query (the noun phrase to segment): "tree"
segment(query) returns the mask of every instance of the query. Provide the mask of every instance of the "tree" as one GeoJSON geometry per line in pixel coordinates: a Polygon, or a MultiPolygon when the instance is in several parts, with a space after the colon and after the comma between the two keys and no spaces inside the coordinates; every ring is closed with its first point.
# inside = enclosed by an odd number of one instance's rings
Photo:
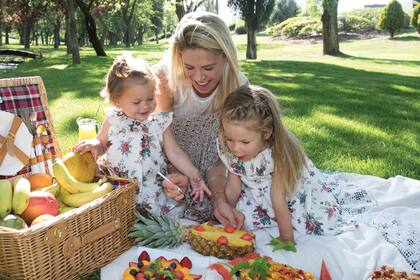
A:
{"type": "Polygon", "coordinates": [[[273,10],[274,4],[274,0],[228,0],[228,6],[233,8],[240,13],[242,18],[245,22],[247,29],[247,42],[246,59],[257,59],[257,53],[256,34],[259,28],[261,27],[268,21],[269,17],[273,10]]]}
{"type": "Polygon", "coordinates": [[[337,10],[338,0],[323,0],[323,13],[321,18],[322,22],[323,38],[323,55],[336,55],[340,54],[338,35],[337,10]]]}
{"type": "Polygon", "coordinates": [[[85,3],[85,0],[75,0],[78,6],[81,10],[84,16],[86,29],[88,34],[89,40],[91,43],[95,51],[97,56],[107,56],[102,44],[101,43],[98,37],[96,27],[96,23],[94,18],[91,13],[91,9],[98,4],[97,1],[93,0],[89,0],[88,4],[85,3]]]}
{"type": "Polygon", "coordinates": [[[4,11],[2,10],[4,10],[3,6],[4,8],[3,0],[0,0],[0,46],[4,45],[3,44],[3,37],[2,32],[3,34],[4,17],[3,15],[4,11]]]}
{"type": "Polygon", "coordinates": [[[395,32],[403,28],[404,26],[404,13],[402,8],[399,2],[395,0],[392,0],[383,8],[379,18],[378,26],[380,30],[384,30],[389,32],[390,33],[390,37],[393,38],[395,32]]]}
{"type": "Polygon", "coordinates": [[[204,0],[175,0],[175,11],[179,21],[181,20],[184,15],[190,12],[196,11],[198,7],[199,7],[206,1],[204,0]]]}
{"type": "Polygon", "coordinates": [[[132,28],[133,19],[137,6],[137,0],[120,0],[121,14],[125,29],[124,32],[124,43],[126,47],[130,47],[132,28]]]}
{"type": "Polygon", "coordinates": [[[273,25],[279,23],[280,23],[289,18],[294,17],[296,16],[298,12],[298,8],[297,4],[295,0],[276,0],[275,3],[274,8],[269,20],[269,23],[273,25]]]}
{"type": "Polygon", "coordinates": [[[163,25],[164,13],[164,1],[162,0],[152,0],[152,7],[153,13],[151,17],[152,27],[153,32],[154,30],[155,36],[156,44],[159,44],[159,34],[162,29],[163,25]]]}
{"type": "Polygon", "coordinates": [[[323,11],[323,0],[307,0],[306,3],[305,10],[305,14],[312,17],[318,17],[322,15],[323,11]]]}
{"type": "Polygon", "coordinates": [[[411,18],[411,22],[412,26],[416,28],[418,33],[420,33],[420,27],[418,25],[420,10],[420,2],[416,4],[413,9],[413,14],[411,18]]]}
{"type": "Polygon", "coordinates": [[[75,11],[75,0],[67,0],[68,8],[68,18],[69,22],[68,27],[68,42],[69,46],[68,46],[72,55],[72,58],[73,64],[80,64],[80,57],[76,26],[75,11]]]}

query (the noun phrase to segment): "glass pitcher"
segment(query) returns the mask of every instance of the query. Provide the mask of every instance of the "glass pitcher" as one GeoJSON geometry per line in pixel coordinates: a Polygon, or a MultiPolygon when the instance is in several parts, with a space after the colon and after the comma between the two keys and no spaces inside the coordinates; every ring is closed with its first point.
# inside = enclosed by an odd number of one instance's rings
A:
{"type": "Polygon", "coordinates": [[[95,138],[99,130],[101,125],[100,122],[94,119],[87,118],[83,118],[79,117],[76,121],[78,125],[78,131],[79,141],[95,138]]]}

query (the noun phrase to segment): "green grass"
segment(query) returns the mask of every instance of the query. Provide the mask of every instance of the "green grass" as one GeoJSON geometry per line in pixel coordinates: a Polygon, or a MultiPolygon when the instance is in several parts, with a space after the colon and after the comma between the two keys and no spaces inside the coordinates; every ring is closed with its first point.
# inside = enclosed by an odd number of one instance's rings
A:
{"type": "MultiPolygon", "coordinates": [[[[413,32],[399,35],[393,41],[385,37],[341,42],[340,47],[343,55],[336,57],[322,55],[322,43],[296,42],[276,40],[264,35],[258,36],[258,60],[245,60],[246,35],[234,36],[239,53],[241,67],[252,83],[267,87],[275,93],[284,112],[286,125],[299,137],[306,152],[318,167],[334,171],[343,171],[387,177],[399,175],[420,179],[420,55],[418,51],[419,35],[413,32]]],[[[99,94],[108,68],[116,56],[125,51],[125,47],[107,48],[108,57],[97,57],[91,48],[81,48],[82,64],[73,66],[63,46],[58,50],[41,46],[45,58],[41,60],[28,60],[15,71],[0,74],[0,77],[7,77],[40,75],[43,79],[47,90],[50,108],[62,150],[66,153],[77,141],[76,119],[81,116],[94,117],[99,107],[98,119],[103,120],[104,103],[99,94]]],[[[133,47],[128,50],[154,63],[163,55],[168,43],[162,41],[160,45],[151,44],[133,47]]]]}

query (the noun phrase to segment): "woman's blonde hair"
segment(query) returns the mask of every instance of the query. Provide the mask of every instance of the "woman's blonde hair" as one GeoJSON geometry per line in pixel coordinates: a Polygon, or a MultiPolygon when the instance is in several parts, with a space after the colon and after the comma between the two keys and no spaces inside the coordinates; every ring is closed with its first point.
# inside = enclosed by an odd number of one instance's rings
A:
{"type": "Polygon", "coordinates": [[[279,178],[284,178],[285,186],[285,191],[287,195],[293,194],[296,183],[300,177],[304,166],[306,165],[305,155],[295,136],[285,128],[281,118],[281,111],[273,94],[268,90],[258,86],[244,85],[232,92],[227,98],[222,109],[221,116],[220,133],[222,148],[227,150],[223,133],[223,121],[229,121],[250,122],[247,128],[257,132],[266,133],[271,133],[270,137],[267,141],[272,150],[274,165],[274,172],[278,172],[279,178]]]}
{"type": "Polygon", "coordinates": [[[182,51],[186,49],[203,49],[224,56],[226,61],[221,80],[219,84],[219,93],[215,98],[212,105],[213,112],[219,110],[222,106],[228,94],[239,86],[239,68],[236,49],[228,28],[222,19],[215,14],[207,12],[193,12],[185,15],[178,24],[172,37],[169,50],[169,85],[173,92],[174,99],[177,100],[181,93],[179,92],[180,88],[187,89],[192,87],[191,83],[185,75],[182,57],[182,51]]]}
{"type": "Polygon", "coordinates": [[[117,57],[114,61],[107,74],[105,79],[106,83],[101,92],[101,96],[105,97],[107,101],[108,101],[115,105],[117,101],[127,86],[134,85],[144,85],[150,83],[154,90],[156,87],[157,78],[148,63],[143,59],[139,58],[135,58],[129,54],[124,54],[117,57]]]}

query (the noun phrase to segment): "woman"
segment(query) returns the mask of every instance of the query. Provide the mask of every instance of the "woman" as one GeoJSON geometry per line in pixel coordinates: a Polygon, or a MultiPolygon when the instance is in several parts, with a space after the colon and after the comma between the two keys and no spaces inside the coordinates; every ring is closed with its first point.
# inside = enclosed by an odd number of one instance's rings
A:
{"type": "MultiPolygon", "coordinates": [[[[184,16],[178,25],[171,39],[169,50],[164,60],[157,65],[160,82],[159,88],[160,93],[157,97],[158,109],[162,111],[174,111],[174,118],[172,126],[177,141],[184,151],[186,151],[205,179],[212,192],[214,215],[219,221],[225,224],[229,223],[241,228],[244,216],[227,204],[224,194],[225,180],[225,170],[218,157],[216,144],[219,122],[219,112],[228,94],[248,81],[239,69],[237,54],[229,30],[221,18],[214,14],[206,12],[193,12],[184,16]]],[[[212,205],[207,197],[201,202],[193,201],[187,193],[186,202],[186,209],[183,217],[201,222],[209,220],[212,216],[212,205]]],[[[168,174],[169,179],[185,189],[187,185],[186,178],[178,173],[168,174]]],[[[168,194],[178,200],[184,198],[169,182],[163,182],[168,194]]]]}

